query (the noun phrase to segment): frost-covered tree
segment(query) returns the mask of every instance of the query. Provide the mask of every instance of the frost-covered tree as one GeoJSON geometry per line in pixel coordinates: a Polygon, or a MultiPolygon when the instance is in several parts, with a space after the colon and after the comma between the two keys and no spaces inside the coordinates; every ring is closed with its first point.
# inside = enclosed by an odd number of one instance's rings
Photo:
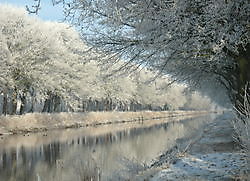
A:
{"type": "Polygon", "coordinates": [[[250,5],[248,0],[156,0],[140,0],[136,1],[132,0],[63,0],[67,9],[67,18],[74,23],[81,26],[82,32],[90,44],[91,44],[105,52],[138,64],[150,66],[157,70],[170,75],[175,79],[186,81],[190,81],[193,85],[217,82],[221,84],[227,89],[233,103],[237,105],[237,100],[241,101],[240,96],[242,88],[247,81],[250,81],[250,62],[249,25],[250,5]]]}
{"type": "Polygon", "coordinates": [[[137,85],[132,81],[131,77],[127,76],[117,75],[110,76],[109,73],[110,72],[102,72],[101,87],[103,94],[104,92],[103,98],[106,99],[106,103],[110,105],[109,106],[115,108],[113,109],[118,109],[119,105],[120,107],[123,105],[127,105],[132,101],[134,100],[134,96],[136,93],[136,89],[137,85]]]}
{"type": "Polygon", "coordinates": [[[152,72],[146,69],[144,69],[135,74],[135,78],[134,78],[136,82],[137,94],[135,95],[135,99],[139,104],[144,105],[156,106],[160,106],[159,102],[157,102],[158,96],[159,98],[158,92],[156,88],[155,83],[152,79],[154,78],[155,74],[152,72]]]}
{"type": "MultiPolygon", "coordinates": [[[[32,18],[26,18],[25,12],[15,8],[8,6],[0,6],[1,28],[0,34],[1,38],[1,44],[3,48],[3,54],[1,54],[1,63],[8,67],[1,67],[1,72],[6,72],[5,81],[1,84],[1,88],[3,92],[4,98],[6,100],[8,92],[12,92],[13,107],[12,112],[15,113],[17,104],[16,99],[18,93],[22,102],[20,110],[22,113],[22,110],[25,105],[25,98],[27,93],[31,87],[32,84],[39,79],[35,79],[34,70],[37,74],[42,69],[46,62],[46,53],[49,49],[48,42],[45,35],[41,33],[35,28],[35,24],[32,18]],[[30,36],[31,33],[34,36],[30,36]]],[[[3,106],[4,107],[3,112],[6,113],[6,101],[3,106]]]]}
{"type": "Polygon", "coordinates": [[[45,76],[44,81],[50,87],[45,87],[45,90],[48,90],[48,97],[47,101],[50,102],[52,98],[60,97],[66,100],[70,105],[72,107],[76,108],[79,100],[83,97],[87,100],[89,94],[95,92],[93,86],[97,86],[94,81],[99,79],[97,75],[99,71],[97,65],[92,61],[91,63],[91,56],[93,56],[93,52],[84,44],[76,30],[68,25],[63,23],[45,22],[44,25],[45,30],[49,35],[49,39],[54,43],[52,49],[53,49],[53,53],[51,57],[51,64],[46,67],[48,67],[48,71],[45,76]]]}
{"type": "MultiPolygon", "coordinates": [[[[28,16],[26,12],[22,9],[6,5],[0,5],[0,41],[1,51],[0,60],[2,65],[1,70],[0,89],[4,96],[3,112],[6,114],[7,105],[7,101],[12,95],[12,112],[15,113],[17,108],[17,96],[21,101],[20,113],[23,113],[26,106],[27,99],[27,94],[34,98],[34,93],[39,93],[47,102],[45,100],[45,110],[47,110],[49,99],[60,96],[72,103],[73,101],[78,95],[76,90],[82,78],[82,76],[78,74],[75,67],[83,67],[84,60],[82,58],[82,54],[86,49],[75,30],[64,24],[44,22],[32,17],[28,16]]],[[[87,52],[84,56],[87,57],[87,52]]]]}

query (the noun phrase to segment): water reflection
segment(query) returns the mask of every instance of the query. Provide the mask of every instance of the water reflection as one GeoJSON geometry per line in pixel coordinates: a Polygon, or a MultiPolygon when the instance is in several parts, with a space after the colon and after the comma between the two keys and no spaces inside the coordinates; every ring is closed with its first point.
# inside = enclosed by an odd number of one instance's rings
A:
{"type": "MultiPolygon", "coordinates": [[[[201,127],[205,123],[212,120],[210,116],[186,120],[178,122],[170,122],[165,120],[158,124],[127,129],[120,129],[114,132],[108,132],[104,134],[86,134],[87,129],[72,130],[76,132],[82,132],[76,136],[60,139],[56,132],[53,139],[53,132],[48,142],[44,142],[29,145],[20,143],[10,145],[8,140],[2,141],[3,145],[0,150],[0,180],[8,181],[10,180],[27,181],[36,180],[43,181],[58,180],[63,181],[70,180],[123,180],[128,179],[140,171],[162,152],[167,150],[175,145],[177,139],[193,137],[194,135],[198,135],[201,127]]],[[[37,137],[43,137],[46,141],[46,135],[42,134],[37,137]]],[[[28,135],[30,140],[38,134],[34,135],[28,135]]],[[[18,139],[18,136],[13,139],[18,139]]],[[[122,125],[117,126],[122,127],[122,125]]]]}

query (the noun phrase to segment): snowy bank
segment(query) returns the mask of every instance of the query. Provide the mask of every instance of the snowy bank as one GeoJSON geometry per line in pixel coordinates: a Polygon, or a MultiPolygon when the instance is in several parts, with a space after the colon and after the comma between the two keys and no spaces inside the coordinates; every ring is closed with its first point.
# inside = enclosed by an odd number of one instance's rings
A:
{"type": "Polygon", "coordinates": [[[202,134],[198,137],[191,140],[181,140],[181,143],[173,149],[174,151],[165,153],[158,158],[160,159],[156,161],[151,168],[140,175],[137,180],[141,180],[145,179],[154,181],[169,180],[248,180],[250,177],[250,168],[247,167],[247,155],[243,153],[238,143],[234,141],[233,135],[235,134],[231,121],[232,117],[228,116],[220,116],[214,121],[205,126],[202,134]]]}
{"type": "Polygon", "coordinates": [[[175,164],[171,164],[168,168],[161,171],[152,178],[152,180],[209,180],[229,180],[246,179],[246,176],[241,176],[241,172],[244,168],[246,156],[243,154],[238,152],[232,153],[227,153],[225,152],[223,153],[198,154],[192,155],[187,155],[179,159],[175,164]]]}
{"type": "Polygon", "coordinates": [[[0,135],[33,132],[45,131],[55,129],[73,128],[93,126],[121,123],[150,120],[155,119],[160,119],[170,117],[196,115],[206,114],[208,111],[166,111],[158,112],[145,111],[141,112],[99,112],[77,113],[55,113],[51,114],[37,113],[31,113],[19,116],[0,116],[0,135]]]}

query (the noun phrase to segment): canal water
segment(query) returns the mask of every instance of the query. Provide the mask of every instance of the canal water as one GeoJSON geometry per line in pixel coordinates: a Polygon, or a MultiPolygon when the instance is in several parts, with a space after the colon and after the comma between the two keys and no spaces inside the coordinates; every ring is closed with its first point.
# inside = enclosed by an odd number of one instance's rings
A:
{"type": "Polygon", "coordinates": [[[205,124],[214,120],[215,115],[207,115],[202,117],[188,118],[178,117],[159,120],[153,120],[136,123],[110,125],[95,127],[63,130],[32,134],[15,135],[4,137],[0,137],[0,181],[10,181],[14,180],[23,181],[67,181],[100,180],[126,180],[132,178],[152,164],[159,155],[174,147],[181,140],[189,140],[198,136],[201,132],[202,128],[205,124]]]}

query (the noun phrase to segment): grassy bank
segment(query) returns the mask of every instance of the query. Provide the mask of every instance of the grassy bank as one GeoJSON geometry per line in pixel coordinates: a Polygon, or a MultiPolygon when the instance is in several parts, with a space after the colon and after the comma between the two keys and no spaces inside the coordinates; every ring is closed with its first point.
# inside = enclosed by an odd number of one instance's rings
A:
{"type": "Polygon", "coordinates": [[[170,117],[206,114],[208,111],[166,111],[158,112],[145,111],[141,112],[99,112],[77,113],[54,113],[52,114],[32,113],[19,116],[15,115],[16,116],[0,116],[0,135],[14,134],[32,132],[37,132],[58,129],[75,128],[93,126],[112,124],[131,122],[138,122],[138,121],[142,122],[148,120],[156,119],[160,119],[170,117]]]}

